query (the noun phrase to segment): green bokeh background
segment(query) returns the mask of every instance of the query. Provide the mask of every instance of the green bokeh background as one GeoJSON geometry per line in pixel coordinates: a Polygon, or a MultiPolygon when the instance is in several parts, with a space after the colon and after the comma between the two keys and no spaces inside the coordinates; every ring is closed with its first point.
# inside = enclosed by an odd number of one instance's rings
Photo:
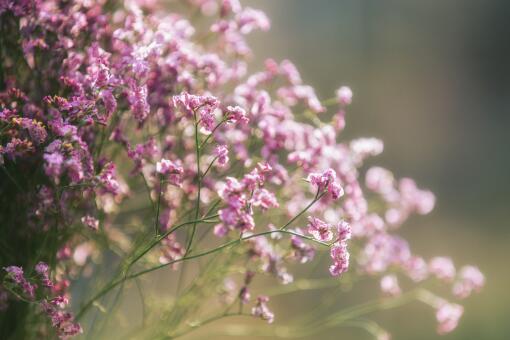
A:
{"type": "MultiPolygon", "coordinates": [[[[354,102],[348,112],[345,137],[374,136],[385,140],[385,152],[375,162],[395,171],[395,175],[414,177],[421,186],[434,190],[438,198],[435,212],[423,218],[413,218],[401,231],[410,241],[414,251],[424,256],[450,255],[458,265],[476,263],[486,275],[487,284],[483,292],[468,299],[465,304],[465,314],[457,330],[441,339],[510,339],[510,264],[509,196],[510,182],[509,132],[510,124],[510,5],[509,1],[473,0],[420,1],[416,0],[254,0],[242,3],[266,11],[272,22],[270,33],[260,33],[251,39],[259,66],[267,56],[277,59],[289,58],[298,66],[305,81],[315,87],[320,98],[330,98],[338,85],[350,85],[354,92],[354,102]]],[[[376,315],[376,319],[392,333],[394,339],[431,339],[440,338],[435,332],[434,312],[418,303],[392,311],[376,315]]],[[[285,315],[292,314],[294,309],[318,299],[319,295],[279,301],[276,310],[285,315]]],[[[364,332],[337,330],[316,336],[321,339],[370,339],[364,332]]],[[[365,284],[351,294],[360,297],[373,297],[376,284],[365,284]]]]}

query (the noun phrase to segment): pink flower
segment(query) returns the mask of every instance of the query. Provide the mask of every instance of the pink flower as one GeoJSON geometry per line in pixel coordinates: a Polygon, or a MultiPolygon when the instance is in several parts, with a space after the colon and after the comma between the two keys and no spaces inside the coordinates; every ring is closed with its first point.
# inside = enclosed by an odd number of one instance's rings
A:
{"type": "Polygon", "coordinates": [[[37,285],[31,283],[24,277],[24,273],[22,268],[17,266],[8,266],[3,269],[8,273],[8,277],[27,295],[29,299],[35,299],[35,290],[37,287],[37,285]]]}
{"type": "Polygon", "coordinates": [[[270,208],[275,208],[279,206],[275,194],[263,188],[261,189],[257,189],[255,190],[253,195],[252,200],[254,206],[259,206],[263,209],[261,210],[266,210],[270,208]]]}
{"type": "MultiPolygon", "coordinates": [[[[162,254],[159,258],[159,262],[163,264],[170,263],[168,262],[174,261],[183,257],[185,252],[184,248],[176,239],[175,234],[170,234],[162,240],[161,251],[162,254]]],[[[173,267],[175,269],[175,263],[173,267]]]]}
{"type": "Polygon", "coordinates": [[[437,277],[438,279],[443,280],[448,282],[453,280],[456,272],[455,267],[451,259],[447,257],[435,257],[430,260],[429,265],[429,272],[433,275],[437,277]]]}
{"type": "Polygon", "coordinates": [[[99,221],[95,218],[89,215],[87,215],[81,218],[81,222],[92,230],[95,231],[97,231],[99,226],[99,221]]]}
{"type": "Polygon", "coordinates": [[[293,251],[293,257],[301,263],[305,263],[313,260],[315,253],[315,248],[303,241],[302,237],[293,235],[291,238],[291,247],[293,251]]]}
{"type": "Polygon", "coordinates": [[[52,153],[45,153],[43,157],[45,161],[44,167],[46,175],[51,178],[57,181],[61,175],[63,170],[63,166],[64,158],[60,152],[57,151],[52,153]]]}
{"type": "Polygon", "coordinates": [[[465,266],[460,269],[459,277],[455,283],[453,287],[453,294],[459,298],[463,299],[469,296],[474,291],[479,292],[485,284],[485,278],[483,274],[477,267],[473,266],[465,266]]]}
{"type": "Polygon", "coordinates": [[[238,106],[228,106],[225,112],[226,117],[228,122],[244,124],[245,125],[249,123],[249,119],[246,114],[246,111],[242,108],[238,106]]]}
{"type": "Polygon", "coordinates": [[[148,91],[146,85],[140,86],[136,85],[132,83],[128,92],[128,101],[130,105],[130,108],[133,113],[134,117],[138,122],[143,123],[148,116],[150,111],[150,107],[147,101],[148,91]]]}
{"type": "Polygon", "coordinates": [[[219,105],[218,99],[212,96],[200,96],[188,94],[187,92],[184,92],[179,95],[173,96],[172,101],[174,107],[183,109],[186,114],[191,118],[195,114],[199,115],[201,125],[208,131],[212,131],[214,129],[216,121],[214,114],[214,112],[219,105]]]}
{"type": "Polygon", "coordinates": [[[388,295],[392,296],[396,296],[401,294],[401,290],[396,275],[390,274],[389,274],[382,277],[380,283],[380,287],[382,292],[388,295]]]}
{"type": "Polygon", "coordinates": [[[336,172],[331,168],[321,173],[310,173],[306,179],[321,192],[325,190],[329,193],[333,199],[337,199],[343,196],[344,194],[343,188],[336,182],[336,172]]]}
{"type": "Polygon", "coordinates": [[[112,162],[108,162],[103,168],[99,176],[99,180],[101,184],[103,191],[116,195],[120,193],[120,185],[117,179],[116,170],[116,165],[112,162]]]}
{"type": "Polygon", "coordinates": [[[416,256],[408,258],[404,265],[406,270],[407,275],[414,281],[418,282],[422,281],[427,278],[429,273],[427,264],[423,258],[416,256]]]}
{"type": "Polygon", "coordinates": [[[236,20],[239,30],[242,34],[247,34],[256,29],[267,31],[270,27],[270,23],[267,17],[264,12],[247,7],[237,14],[236,20]]]}
{"type": "Polygon", "coordinates": [[[78,323],[74,322],[74,318],[72,314],[61,309],[64,302],[67,302],[67,299],[58,297],[49,301],[47,300],[43,300],[40,302],[40,306],[43,312],[50,318],[52,326],[54,327],[60,339],[67,339],[72,336],[76,335],[83,332],[82,328],[78,323]]]}
{"type": "Polygon", "coordinates": [[[394,186],[394,179],[393,174],[389,171],[383,168],[379,167],[372,167],[367,171],[365,179],[365,183],[368,189],[381,194],[388,194],[395,191],[394,186]]]}
{"type": "Polygon", "coordinates": [[[429,213],[433,210],[435,203],[435,197],[432,192],[418,189],[414,180],[408,178],[404,178],[400,180],[399,187],[401,195],[401,200],[411,211],[415,211],[419,214],[424,215],[429,213]]]}
{"type": "Polygon", "coordinates": [[[239,292],[239,296],[241,303],[246,304],[248,303],[251,297],[251,295],[247,286],[243,286],[240,290],[239,292]]]}
{"type": "Polygon", "coordinates": [[[41,276],[41,280],[44,286],[49,287],[53,287],[53,282],[50,280],[49,275],[49,267],[46,263],[42,262],[39,262],[35,267],[35,271],[41,276]]]}
{"type": "Polygon", "coordinates": [[[338,276],[343,273],[347,271],[349,266],[349,259],[350,255],[347,249],[347,244],[344,242],[337,242],[331,247],[330,251],[330,255],[334,263],[330,266],[329,270],[332,276],[338,276]]]}
{"type": "Polygon", "coordinates": [[[452,331],[456,328],[464,310],[461,305],[446,302],[442,302],[436,311],[436,318],[439,324],[437,330],[439,334],[444,334],[448,333],[452,331]]]}
{"type": "Polygon", "coordinates": [[[346,241],[351,239],[352,233],[352,232],[350,224],[345,221],[340,221],[337,225],[337,241],[346,241]]]}
{"type": "Polygon", "coordinates": [[[259,296],[257,299],[257,303],[255,307],[252,308],[252,315],[256,317],[260,317],[263,320],[267,321],[268,323],[272,323],[274,320],[274,315],[269,309],[267,306],[267,301],[268,303],[269,299],[267,296],[259,296]]]}
{"type": "Polygon", "coordinates": [[[349,87],[345,86],[341,86],[336,92],[336,95],[337,99],[340,104],[340,105],[345,106],[351,104],[353,95],[352,91],[349,87]]]}
{"type": "Polygon", "coordinates": [[[384,148],[383,142],[376,138],[361,138],[350,141],[350,148],[356,160],[360,161],[364,160],[367,156],[376,156],[382,153],[384,148]]]}
{"type": "Polygon", "coordinates": [[[309,220],[308,227],[308,232],[316,239],[323,242],[327,242],[333,240],[333,233],[331,229],[331,225],[330,225],[323,221],[315,217],[309,216],[308,219],[309,220]]]}
{"type": "Polygon", "coordinates": [[[214,149],[213,153],[217,158],[219,167],[220,166],[224,166],[228,163],[229,159],[228,154],[228,150],[226,146],[224,145],[219,145],[214,149]]]}
{"type": "Polygon", "coordinates": [[[177,163],[167,159],[162,159],[156,163],[156,172],[163,175],[167,176],[169,182],[174,185],[180,186],[182,182],[182,178],[184,171],[183,167],[177,163]]]}

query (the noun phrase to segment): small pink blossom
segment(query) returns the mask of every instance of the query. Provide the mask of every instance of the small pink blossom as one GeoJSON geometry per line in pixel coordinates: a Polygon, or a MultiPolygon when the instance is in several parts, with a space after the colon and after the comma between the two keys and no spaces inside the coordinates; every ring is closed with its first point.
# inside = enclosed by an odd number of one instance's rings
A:
{"type": "Polygon", "coordinates": [[[321,192],[325,190],[329,193],[333,199],[337,199],[345,194],[344,193],[343,189],[336,181],[336,172],[331,168],[321,173],[310,173],[306,179],[321,192]]]}
{"type": "Polygon", "coordinates": [[[163,158],[158,162],[156,164],[156,172],[162,175],[165,175],[170,183],[177,186],[180,186],[182,182],[182,178],[184,171],[183,167],[176,162],[163,158]]]}
{"type": "Polygon", "coordinates": [[[243,124],[245,125],[249,123],[249,119],[247,116],[246,111],[242,108],[238,106],[228,106],[225,112],[225,116],[227,117],[227,121],[233,123],[238,123],[243,124]]]}
{"type": "Polygon", "coordinates": [[[341,106],[345,106],[351,104],[353,95],[352,91],[349,87],[345,86],[341,86],[336,92],[336,97],[341,106]]]}
{"type": "MultiPolygon", "coordinates": [[[[315,253],[315,248],[311,245],[307,244],[300,236],[292,235],[291,240],[291,247],[293,251],[293,257],[301,263],[305,263],[313,260],[315,253]]],[[[298,230],[299,234],[301,232],[298,230]]]]}
{"type": "Polygon", "coordinates": [[[438,326],[437,330],[439,334],[444,334],[448,333],[452,331],[456,328],[461,317],[463,313],[464,309],[461,305],[446,302],[442,302],[436,311],[436,318],[438,322],[438,326]]]}
{"type": "Polygon", "coordinates": [[[275,208],[279,206],[278,202],[276,198],[275,194],[263,188],[255,190],[253,195],[252,200],[254,206],[259,206],[263,209],[261,210],[266,210],[270,208],[275,208]]]}
{"type": "Polygon", "coordinates": [[[267,296],[259,296],[257,299],[257,303],[255,307],[252,308],[252,315],[256,317],[260,317],[263,320],[267,321],[268,323],[272,323],[274,320],[274,315],[269,309],[267,306],[267,301],[268,303],[269,299],[267,296]]]}
{"type": "Polygon", "coordinates": [[[401,294],[401,290],[398,281],[397,276],[392,274],[388,274],[388,275],[383,276],[380,281],[380,285],[381,291],[385,294],[392,296],[396,296],[401,294]]]}
{"type": "Polygon", "coordinates": [[[86,226],[90,228],[91,230],[96,231],[98,230],[99,225],[99,221],[95,218],[89,215],[87,215],[81,218],[81,222],[86,226]]]}
{"type": "Polygon", "coordinates": [[[376,138],[361,138],[350,141],[350,148],[355,158],[359,161],[363,160],[369,156],[376,156],[382,153],[384,148],[384,145],[382,141],[376,138]]]}
{"type": "Polygon", "coordinates": [[[188,94],[186,91],[181,94],[172,97],[172,102],[174,107],[183,109],[184,111],[189,117],[193,117],[193,115],[199,115],[201,125],[208,131],[212,131],[216,124],[216,120],[214,114],[214,112],[219,105],[220,104],[217,98],[208,95],[204,96],[200,96],[188,94]]]}
{"type": "Polygon", "coordinates": [[[226,146],[224,145],[219,145],[214,149],[213,154],[217,157],[218,163],[218,165],[223,167],[224,166],[228,163],[229,159],[228,154],[228,150],[226,146]]]}
{"type": "Polygon", "coordinates": [[[249,34],[252,30],[258,29],[263,31],[267,31],[270,27],[270,22],[264,12],[247,7],[237,14],[236,20],[239,30],[242,34],[249,34]]]}
{"type": "Polygon", "coordinates": [[[428,276],[429,273],[427,264],[423,258],[418,256],[411,256],[404,264],[407,274],[413,281],[418,282],[425,280],[428,276]]]}
{"type": "Polygon", "coordinates": [[[330,225],[316,217],[309,216],[308,219],[309,223],[308,224],[308,232],[316,239],[323,242],[327,242],[333,240],[333,233],[331,229],[331,225],[330,225]]]}
{"type": "Polygon", "coordinates": [[[436,277],[441,280],[446,281],[451,281],[454,279],[456,272],[453,262],[450,258],[446,257],[435,257],[430,260],[429,265],[429,272],[436,277]]]}
{"type": "Polygon", "coordinates": [[[41,280],[44,286],[47,287],[53,287],[53,282],[50,280],[49,275],[49,267],[46,263],[42,262],[39,262],[35,267],[35,271],[41,276],[41,280]]]}
{"type": "Polygon", "coordinates": [[[453,286],[453,294],[459,298],[463,299],[469,296],[474,291],[479,292],[485,284],[485,278],[483,274],[477,267],[473,266],[465,266],[460,269],[459,276],[457,280],[453,286]]]}
{"type": "Polygon", "coordinates": [[[346,242],[341,241],[336,243],[331,247],[330,251],[330,255],[334,263],[330,266],[329,270],[332,276],[338,276],[347,271],[349,266],[349,259],[350,255],[348,251],[346,242]]]}
{"type": "Polygon", "coordinates": [[[347,241],[351,239],[352,234],[352,230],[350,225],[348,222],[341,220],[343,221],[338,222],[337,227],[337,241],[347,241]]]}
{"type": "Polygon", "coordinates": [[[9,266],[3,268],[8,274],[9,278],[27,295],[29,299],[35,299],[35,292],[37,285],[31,283],[25,278],[24,273],[22,268],[17,266],[9,266]]]}

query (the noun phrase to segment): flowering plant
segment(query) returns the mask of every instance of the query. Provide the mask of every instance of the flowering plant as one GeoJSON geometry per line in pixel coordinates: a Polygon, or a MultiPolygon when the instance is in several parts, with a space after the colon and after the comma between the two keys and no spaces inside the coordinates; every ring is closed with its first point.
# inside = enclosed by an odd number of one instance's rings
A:
{"type": "Polygon", "coordinates": [[[270,22],[263,12],[243,6],[236,0],[193,0],[173,2],[171,11],[150,0],[120,2],[107,0],[0,0],[0,170],[0,211],[3,231],[0,264],[4,272],[0,295],[0,338],[58,337],[64,339],[83,333],[91,337],[103,336],[112,315],[118,315],[123,292],[135,287],[140,304],[136,319],[115,336],[142,338],[177,338],[223,318],[257,317],[269,323],[278,323],[269,299],[283,292],[351,285],[364,276],[380,280],[382,298],[331,313],[324,319],[311,312],[305,323],[263,328],[239,327],[231,335],[305,336],[329,327],[360,326],[379,338],[388,338],[386,331],[364,317],[374,310],[398,306],[416,299],[435,308],[439,334],[454,330],[463,312],[462,306],[435,294],[430,287],[434,280],[450,285],[454,298],[463,299],[484,285],[484,276],[475,266],[466,266],[457,271],[450,257],[435,257],[428,261],[412,253],[409,244],[396,233],[411,214],[425,215],[432,211],[436,199],[431,192],[419,188],[411,178],[396,179],[391,172],[378,166],[364,170],[364,161],[383,152],[383,142],[372,137],[340,142],[352,93],[346,85],[338,89],[335,97],[322,102],[291,62],[268,59],[262,72],[247,72],[251,52],[245,37],[255,30],[269,30],[270,22]],[[330,255],[329,277],[317,279],[310,275],[295,279],[289,267],[314,261],[317,253],[330,255]],[[176,293],[148,301],[149,283],[146,278],[164,271],[171,272],[169,280],[176,285],[176,293]],[[260,289],[253,282],[266,276],[282,285],[279,289],[260,289]],[[186,271],[193,274],[193,281],[185,282],[186,271]]]}

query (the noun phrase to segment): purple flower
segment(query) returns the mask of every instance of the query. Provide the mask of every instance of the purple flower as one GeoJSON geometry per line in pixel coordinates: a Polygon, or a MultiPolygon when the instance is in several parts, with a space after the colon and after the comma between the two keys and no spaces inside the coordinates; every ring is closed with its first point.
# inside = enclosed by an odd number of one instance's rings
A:
{"type": "Polygon", "coordinates": [[[89,215],[87,215],[81,218],[81,222],[86,226],[90,228],[91,230],[96,231],[98,230],[99,225],[99,221],[95,218],[89,215]]]}
{"type": "Polygon", "coordinates": [[[252,201],[253,205],[256,206],[260,206],[264,211],[270,208],[275,208],[279,206],[277,199],[274,193],[270,192],[263,188],[261,189],[256,189],[253,194],[252,201]]]}
{"type": "Polygon", "coordinates": [[[350,255],[347,249],[347,244],[344,242],[337,242],[331,247],[330,251],[330,255],[334,263],[330,266],[329,270],[332,276],[338,276],[347,271],[349,266],[349,259],[350,255]]]}
{"type": "Polygon", "coordinates": [[[249,123],[249,119],[246,114],[246,111],[242,108],[238,106],[228,106],[225,112],[225,116],[226,116],[228,122],[244,124],[245,125],[249,123]]]}
{"type": "Polygon", "coordinates": [[[147,87],[143,86],[131,85],[131,86],[128,92],[128,100],[130,104],[130,108],[133,113],[134,117],[139,123],[143,123],[147,117],[150,111],[150,107],[147,101],[147,87]]]}
{"type": "Polygon", "coordinates": [[[163,175],[167,177],[168,181],[172,184],[177,186],[181,186],[182,182],[182,176],[184,172],[183,167],[176,162],[166,159],[162,159],[156,163],[156,172],[163,175]]]}
{"type": "Polygon", "coordinates": [[[269,299],[267,296],[261,296],[257,297],[257,302],[256,306],[252,308],[252,315],[256,317],[260,317],[263,320],[267,321],[268,323],[272,323],[274,320],[274,315],[269,309],[267,306],[267,301],[268,303],[269,299]]]}
{"type": "Polygon", "coordinates": [[[228,154],[228,150],[226,146],[224,145],[219,145],[214,149],[213,153],[217,158],[219,167],[220,166],[224,166],[228,163],[229,159],[228,154]]]}
{"type": "Polygon", "coordinates": [[[56,151],[51,153],[45,153],[43,157],[45,161],[44,168],[46,175],[51,178],[57,183],[63,171],[62,166],[63,168],[64,158],[60,152],[56,151]]]}
{"type": "Polygon", "coordinates": [[[211,96],[200,96],[188,94],[187,92],[183,92],[183,93],[179,95],[173,96],[172,101],[174,107],[183,109],[186,114],[190,117],[194,115],[199,115],[199,121],[202,126],[208,131],[212,131],[216,124],[216,119],[214,115],[214,112],[220,103],[215,97],[211,96]]]}
{"type": "Polygon", "coordinates": [[[331,225],[330,225],[323,221],[315,217],[309,216],[308,219],[309,220],[308,227],[308,232],[316,239],[323,242],[327,242],[333,240],[333,233],[331,229],[331,225]]]}
{"type": "Polygon", "coordinates": [[[13,281],[14,284],[18,286],[29,299],[35,299],[35,290],[37,287],[37,285],[31,283],[24,277],[24,273],[22,268],[17,266],[9,266],[3,268],[8,274],[9,278],[13,281]]]}
{"type": "Polygon", "coordinates": [[[35,270],[41,277],[42,282],[44,286],[49,287],[53,287],[53,282],[50,280],[49,275],[49,267],[46,263],[42,262],[40,262],[35,266],[35,270]]]}
{"type": "Polygon", "coordinates": [[[342,187],[336,182],[336,172],[331,168],[321,173],[310,173],[307,178],[307,179],[312,185],[316,187],[319,192],[326,190],[330,194],[333,199],[338,199],[344,195],[344,191],[342,187]]]}
{"type": "Polygon", "coordinates": [[[293,251],[293,257],[301,263],[305,263],[313,260],[315,253],[315,248],[303,241],[301,237],[293,235],[291,238],[291,247],[293,251]]]}

